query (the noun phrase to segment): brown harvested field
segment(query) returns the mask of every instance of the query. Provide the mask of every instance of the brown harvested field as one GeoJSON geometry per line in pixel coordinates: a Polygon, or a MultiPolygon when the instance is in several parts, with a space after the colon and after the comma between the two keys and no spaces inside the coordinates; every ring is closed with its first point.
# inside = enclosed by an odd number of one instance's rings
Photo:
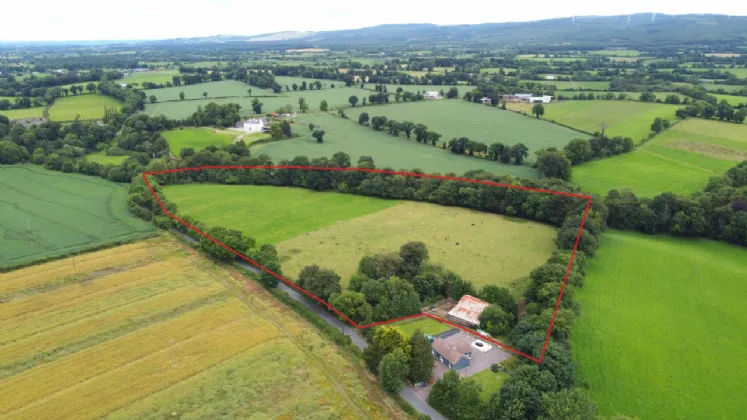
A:
{"type": "Polygon", "coordinates": [[[11,272],[0,276],[0,289],[5,297],[0,309],[0,417],[6,419],[97,418],[214,418],[218,412],[224,418],[408,418],[391,399],[385,396],[358,360],[346,356],[319,334],[318,330],[235,270],[217,265],[164,233],[155,239],[76,257],[11,272]]]}
{"type": "Polygon", "coordinates": [[[549,257],[554,249],[555,228],[534,222],[520,221],[502,216],[459,208],[416,202],[406,202],[359,218],[339,222],[279,243],[278,248],[284,273],[295,280],[303,267],[314,264],[333,269],[343,277],[343,287],[356,270],[361,257],[379,252],[397,252],[402,245],[411,241],[423,241],[428,248],[431,262],[441,264],[472,282],[478,288],[486,284],[495,284],[520,287],[519,281],[549,257]]]}

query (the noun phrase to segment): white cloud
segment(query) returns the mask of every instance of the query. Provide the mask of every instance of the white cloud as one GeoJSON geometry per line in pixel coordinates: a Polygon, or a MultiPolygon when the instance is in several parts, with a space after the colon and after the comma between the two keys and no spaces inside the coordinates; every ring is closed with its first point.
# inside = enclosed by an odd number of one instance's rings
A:
{"type": "Polygon", "coordinates": [[[630,0],[623,2],[602,2],[590,0],[576,0],[569,3],[555,0],[543,0],[531,2],[508,2],[479,0],[457,5],[452,3],[445,7],[437,3],[410,2],[399,0],[380,0],[376,2],[342,2],[335,5],[319,5],[299,0],[287,0],[275,2],[243,2],[236,0],[131,0],[106,4],[92,0],[35,0],[32,7],[26,1],[11,1],[4,5],[0,40],[75,40],[154,39],[205,36],[220,34],[236,34],[245,35],[283,31],[304,30],[315,31],[356,28],[388,23],[435,23],[440,25],[535,20],[574,15],[611,15],[653,11],[673,14],[696,13],[714,13],[747,15],[747,1],[736,4],[706,4],[684,3],[679,0],[630,0]]]}

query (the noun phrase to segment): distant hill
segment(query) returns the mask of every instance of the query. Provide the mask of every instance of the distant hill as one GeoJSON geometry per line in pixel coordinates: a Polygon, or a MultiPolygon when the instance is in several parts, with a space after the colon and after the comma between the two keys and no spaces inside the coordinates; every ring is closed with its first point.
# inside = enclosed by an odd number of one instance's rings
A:
{"type": "Polygon", "coordinates": [[[710,43],[747,44],[747,17],[719,15],[670,15],[646,13],[633,15],[571,17],[528,22],[490,23],[485,24],[440,26],[432,24],[408,24],[382,25],[359,29],[313,32],[283,32],[263,35],[198,38],[160,41],[158,43],[240,43],[290,45],[299,47],[345,45],[408,44],[439,44],[448,43],[537,46],[544,46],[570,43],[591,45],[658,46],[665,44],[676,44],[680,45],[710,43]]]}

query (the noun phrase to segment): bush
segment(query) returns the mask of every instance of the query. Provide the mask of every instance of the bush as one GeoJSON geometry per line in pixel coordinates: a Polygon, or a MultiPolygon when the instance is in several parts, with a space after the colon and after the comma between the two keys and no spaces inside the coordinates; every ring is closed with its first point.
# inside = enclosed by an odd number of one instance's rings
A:
{"type": "Polygon", "coordinates": [[[495,373],[499,371],[500,369],[499,365],[495,363],[494,362],[491,366],[491,371],[495,373]]]}

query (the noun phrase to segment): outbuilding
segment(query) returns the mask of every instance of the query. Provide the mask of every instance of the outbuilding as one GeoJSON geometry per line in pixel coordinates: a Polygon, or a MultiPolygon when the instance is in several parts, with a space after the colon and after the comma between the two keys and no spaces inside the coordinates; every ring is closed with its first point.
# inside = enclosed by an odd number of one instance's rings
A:
{"type": "Polygon", "coordinates": [[[447,314],[450,319],[463,325],[473,328],[479,326],[480,323],[479,318],[482,313],[489,305],[489,303],[469,295],[464,295],[456,305],[447,314]]]}

